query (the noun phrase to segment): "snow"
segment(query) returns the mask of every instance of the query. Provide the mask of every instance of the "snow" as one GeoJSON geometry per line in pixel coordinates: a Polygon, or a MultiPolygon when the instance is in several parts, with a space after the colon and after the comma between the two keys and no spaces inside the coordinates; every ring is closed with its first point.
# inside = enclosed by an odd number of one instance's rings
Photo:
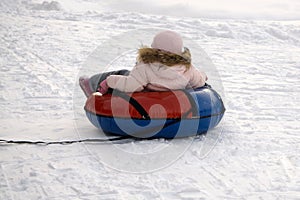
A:
{"type": "MultiPolygon", "coordinates": [[[[133,12],[138,6],[136,1],[125,0],[120,3],[116,1],[98,2],[93,0],[27,1],[18,1],[2,0],[0,4],[0,55],[1,77],[0,81],[1,139],[58,141],[85,138],[104,138],[103,134],[92,126],[85,116],[83,108],[85,98],[77,83],[79,76],[107,69],[130,68],[134,60],[133,52],[141,44],[148,44],[152,33],[159,29],[174,29],[183,34],[192,51],[194,62],[208,73],[209,81],[223,97],[227,110],[221,124],[205,137],[180,139],[176,140],[125,141],[114,144],[81,144],[42,146],[0,144],[0,199],[166,199],[300,199],[300,163],[299,154],[300,148],[299,125],[300,111],[300,37],[299,2],[291,0],[276,8],[284,12],[274,12],[274,8],[268,5],[278,5],[279,1],[265,1],[259,5],[268,11],[257,20],[256,15],[263,12],[259,9],[242,13],[246,5],[236,8],[228,6],[205,4],[199,0],[201,15],[194,15],[186,11],[167,14],[168,4],[157,1],[147,4],[133,12]],[[211,10],[225,10],[222,14],[211,16],[211,10]],[[160,8],[159,12],[150,11],[155,8],[160,8]]],[[[192,1],[188,1],[187,8],[198,9],[192,1]]],[[[179,5],[184,1],[173,1],[179,5]]]]}
{"type": "Polygon", "coordinates": [[[117,10],[136,11],[144,13],[159,14],[168,13],[168,15],[179,16],[199,17],[206,18],[214,18],[257,19],[277,19],[294,20],[300,17],[299,13],[300,5],[298,0],[287,0],[283,2],[280,0],[263,0],[265,1],[257,0],[212,0],[208,1],[190,0],[165,0],[163,1],[155,0],[144,2],[136,0],[126,0],[124,1],[110,1],[109,7],[117,10]]]}

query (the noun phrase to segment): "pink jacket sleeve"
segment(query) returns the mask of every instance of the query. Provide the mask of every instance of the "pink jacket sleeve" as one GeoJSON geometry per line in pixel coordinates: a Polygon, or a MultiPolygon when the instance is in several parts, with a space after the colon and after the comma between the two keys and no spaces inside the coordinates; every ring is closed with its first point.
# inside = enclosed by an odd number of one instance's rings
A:
{"type": "Polygon", "coordinates": [[[199,87],[204,86],[205,83],[207,79],[208,79],[206,74],[205,73],[200,71],[193,66],[192,66],[189,71],[190,75],[190,82],[189,80],[190,87],[195,88],[199,87]]]}
{"type": "Polygon", "coordinates": [[[134,67],[128,76],[118,75],[111,75],[106,78],[108,86],[112,88],[117,89],[124,92],[133,92],[142,91],[147,84],[148,83],[144,64],[138,64],[138,65],[134,67]]]}

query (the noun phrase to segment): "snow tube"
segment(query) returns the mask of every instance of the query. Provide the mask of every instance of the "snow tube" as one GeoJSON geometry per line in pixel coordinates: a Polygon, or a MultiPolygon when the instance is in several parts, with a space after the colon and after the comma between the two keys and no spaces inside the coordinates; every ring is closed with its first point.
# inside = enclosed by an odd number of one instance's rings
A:
{"type": "Polygon", "coordinates": [[[215,127],[221,120],[225,112],[225,108],[221,98],[210,86],[207,85],[196,89],[186,90],[181,90],[158,92],[144,92],[126,93],[114,90],[112,94],[106,94],[102,96],[92,95],[87,99],[85,106],[86,115],[92,124],[98,128],[101,128],[104,132],[116,135],[137,137],[140,138],[173,138],[193,136],[199,134],[205,133],[210,129],[215,127]]]}

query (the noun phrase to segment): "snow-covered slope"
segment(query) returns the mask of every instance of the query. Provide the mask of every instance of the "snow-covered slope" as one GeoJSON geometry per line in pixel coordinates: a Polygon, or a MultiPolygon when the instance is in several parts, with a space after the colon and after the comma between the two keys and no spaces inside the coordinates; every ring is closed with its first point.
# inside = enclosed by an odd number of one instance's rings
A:
{"type": "MultiPolygon", "coordinates": [[[[300,109],[300,21],[268,21],[188,18],[175,16],[145,14],[129,12],[92,11],[88,12],[69,12],[71,0],[47,2],[37,1],[13,1],[5,0],[0,2],[0,61],[1,73],[0,86],[1,126],[0,139],[20,139],[52,141],[56,140],[105,137],[85,119],[83,107],[85,99],[77,84],[78,76],[91,71],[98,71],[97,66],[86,69],[88,63],[102,46],[115,53],[115,47],[112,38],[143,30],[150,27],[176,30],[184,35],[188,41],[193,41],[197,52],[197,46],[206,52],[200,56],[192,55],[204,63],[196,63],[205,69],[214,87],[218,88],[226,103],[227,111],[220,125],[206,136],[195,140],[189,138],[170,141],[160,140],[129,142],[118,144],[82,144],[41,146],[19,145],[0,145],[0,199],[174,199],[300,199],[300,161],[299,156],[300,146],[299,125],[300,109]]],[[[83,6],[93,5],[96,1],[75,1],[83,6]]],[[[125,62],[126,67],[130,67],[131,62],[125,62]]],[[[127,55],[128,61],[133,58],[127,55]]]]}

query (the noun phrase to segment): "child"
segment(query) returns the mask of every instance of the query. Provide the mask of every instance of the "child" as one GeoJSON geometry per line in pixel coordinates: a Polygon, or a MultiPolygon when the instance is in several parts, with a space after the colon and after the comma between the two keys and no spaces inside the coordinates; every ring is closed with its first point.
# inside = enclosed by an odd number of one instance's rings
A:
{"type": "Polygon", "coordinates": [[[124,92],[151,91],[163,91],[181,89],[195,88],[203,86],[207,78],[206,74],[196,69],[191,63],[191,55],[188,49],[183,46],[183,42],[181,36],[175,32],[167,30],[159,33],[154,37],[151,46],[153,48],[144,47],[138,50],[137,64],[135,66],[131,71],[126,70],[114,71],[95,75],[90,78],[80,77],[79,84],[87,97],[96,92],[103,94],[107,93],[109,88],[116,89],[124,92]]]}

